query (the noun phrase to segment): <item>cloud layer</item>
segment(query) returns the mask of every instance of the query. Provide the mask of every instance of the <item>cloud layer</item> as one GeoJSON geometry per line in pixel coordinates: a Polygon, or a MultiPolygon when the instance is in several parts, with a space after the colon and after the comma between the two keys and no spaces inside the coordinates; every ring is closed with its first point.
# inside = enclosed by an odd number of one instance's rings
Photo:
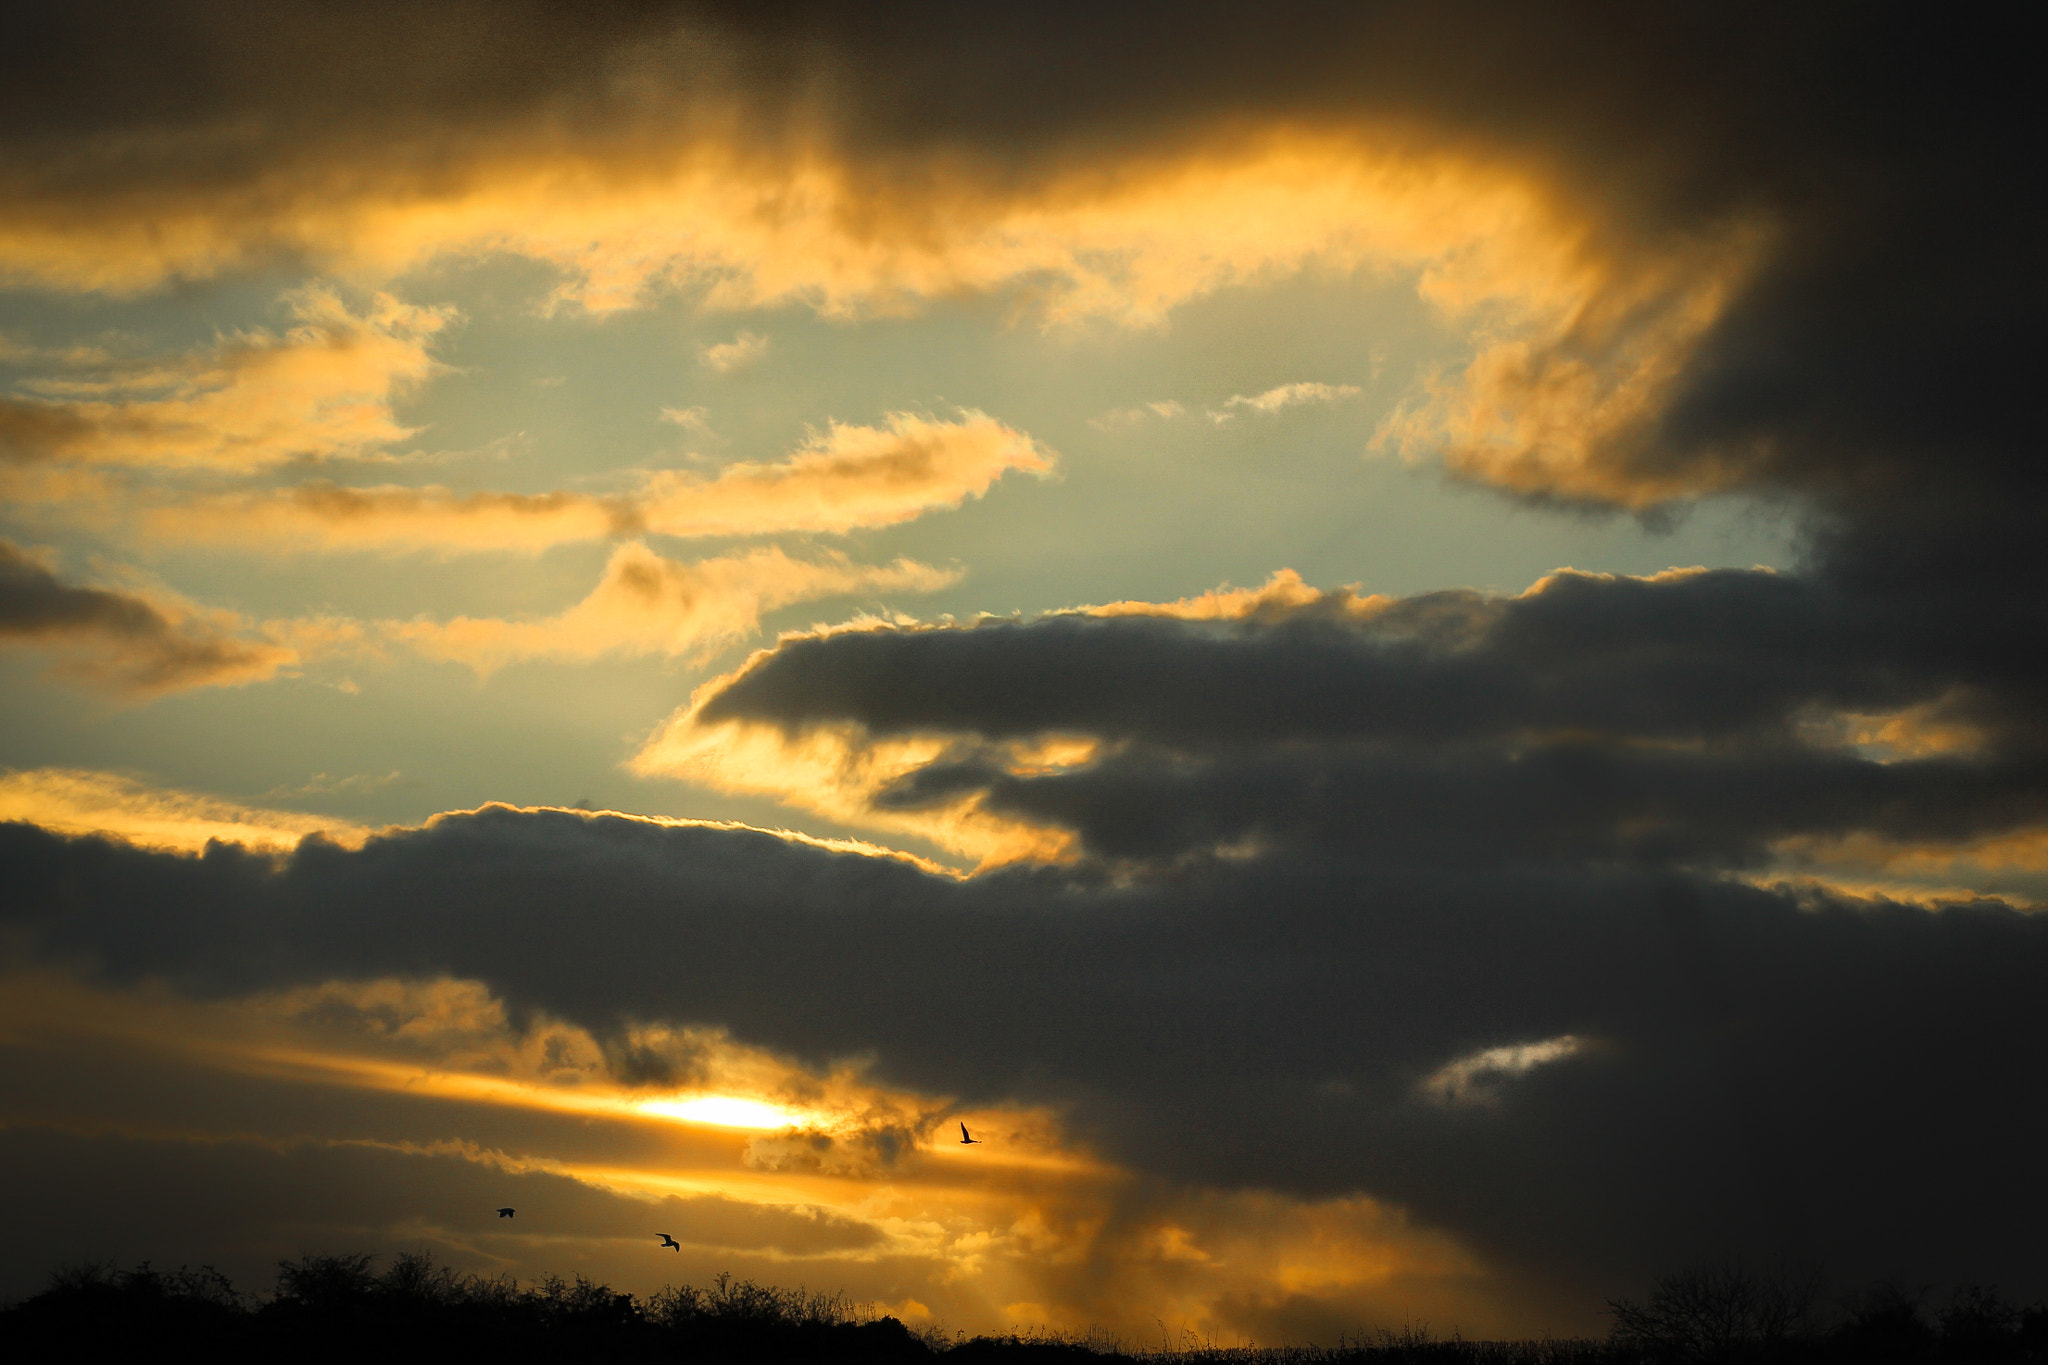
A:
{"type": "Polygon", "coordinates": [[[2041,1114],[2031,1088],[2010,1083],[2048,1058],[2028,985],[2048,963],[2047,922],[1992,903],[1926,908],[1597,862],[1509,864],[1423,848],[1398,861],[1377,848],[1222,861],[1199,874],[1117,882],[1088,871],[1016,870],[960,882],[888,860],[748,832],[498,809],[374,839],[358,853],[309,843],[283,863],[221,849],[194,860],[6,827],[7,859],[20,872],[9,918],[52,955],[93,960],[103,981],[162,980],[207,997],[341,978],[438,971],[487,983],[509,1001],[617,1038],[634,1018],[709,1022],[814,1065],[862,1052],[883,1080],[930,1094],[1054,1103],[1075,1135],[1123,1164],[1201,1188],[1278,1188],[1306,1198],[1364,1189],[1453,1234],[1508,1281],[1589,1291],[1706,1245],[1820,1257],[1848,1279],[1892,1272],[1949,1279],[1991,1265],[2028,1284],[2043,1271],[2022,1227],[1981,1220],[1981,1200],[2038,1201],[2027,1154],[2041,1114]],[[1463,1067],[1491,1102],[1444,1105],[1445,1076],[1463,1067]]]}
{"type": "Polygon", "coordinates": [[[500,18],[480,46],[460,7],[427,18],[394,10],[336,26],[315,7],[287,7],[262,26],[213,22],[204,6],[160,10],[84,39],[59,18],[10,33],[8,179],[0,258],[13,276],[68,288],[141,288],[298,252],[374,277],[450,251],[526,253],[562,268],[564,297],[596,309],[623,307],[664,281],[708,285],[714,303],[800,300],[845,313],[1039,280],[1048,315],[1152,319],[1201,291],[1316,261],[1408,267],[1447,308],[1495,308],[1479,360],[1389,432],[1390,442],[1449,441],[1453,467],[1528,495],[1643,507],[1704,489],[1809,482],[1816,467],[1786,444],[1791,431],[1897,472],[1906,445],[1941,432],[1974,451],[2010,432],[2024,307],[1998,283],[2024,254],[2014,223],[2028,221],[2014,81],[1990,71],[2012,48],[1978,27],[1945,34],[1827,4],[1617,20],[1597,3],[1538,17],[1510,5],[1386,6],[1340,18],[1311,6],[1249,34],[1221,12],[1191,11],[1170,37],[1151,34],[1146,76],[1088,54],[1115,51],[1130,13],[1006,20],[998,42],[937,7],[911,1],[874,11],[810,4],[774,20],[713,5],[616,9],[571,21],[542,6],[500,18]],[[90,47],[101,59],[52,85],[49,54],[90,47]],[[1023,98],[1046,69],[1058,69],[1067,100],[1023,98]],[[1979,401],[1951,407],[1928,396],[1974,378],[1979,401]],[[204,72],[205,98],[156,71],[204,72]]]}
{"type": "MultiPolygon", "coordinates": [[[[1206,292],[1320,268],[1406,278],[1466,339],[1469,355],[1408,394],[1373,443],[1536,506],[1672,517],[1703,496],[1745,497],[1800,527],[1798,564],[1632,577],[1562,569],[1520,593],[1319,591],[1284,573],[1260,588],[961,626],[857,625],[791,636],[699,689],[633,759],[638,772],[761,794],[977,862],[974,873],[756,830],[492,806],[365,839],[176,853],[76,832],[109,816],[0,824],[10,943],[109,992],[235,1004],[271,993],[444,979],[581,1032],[615,1084],[670,1075],[686,1052],[649,1041],[718,1033],[814,1077],[853,1065],[902,1094],[1045,1113],[1059,1141],[1127,1172],[1136,1191],[1088,1216],[1162,1265],[1265,1252],[1246,1227],[1347,1228],[1356,1259],[1485,1285],[1497,1306],[1594,1302],[1691,1258],[1820,1259],[1842,1280],[1993,1280],[2023,1297],[2046,1290],[2042,981],[2048,958],[2048,697],[2034,643],[2048,633],[2034,338],[2042,308],[2026,43],[1984,17],[1946,25],[1860,6],[1310,5],[1185,11],[826,4],[732,7],[378,9],[344,22],[309,4],[252,25],[210,6],[135,8],[132,23],[10,16],[0,42],[0,275],[51,293],[133,293],[297,259],[350,278],[357,293],[304,294],[295,324],[151,364],[56,355],[0,408],[11,485],[97,508],[100,483],[148,467],[233,476],[381,448],[449,315],[375,294],[424,263],[510,254],[554,270],[553,309],[609,313],[679,290],[710,308],[800,305],[842,320],[994,294],[1039,325],[1152,327],[1206,292]]],[[[530,548],[599,536],[845,533],[956,505],[1052,454],[1017,429],[971,413],[829,427],[783,461],[654,478],[620,498],[338,486],[206,489],[147,524],[166,538],[310,537],[326,548],[530,548]]],[[[486,670],[518,658],[695,652],[745,636],[775,604],[940,585],[952,571],[763,548],[681,563],[627,538],[588,599],[555,616],[394,622],[379,636],[486,670]]],[[[66,583],[28,550],[0,550],[0,631],[135,692],[273,675],[292,653],[166,598],[66,583]]],[[[1071,1226],[1044,1232],[1039,1292],[1074,1308],[1111,1281],[1071,1226]]],[[[1215,1324],[1282,1323],[1287,1284],[1203,1288],[1215,1324]]],[[[1347,394],[1298,383],[1229,401],[1245,417],[1347,394]]],[[[698,357],[721,373],[757,350],[741,336],[698,357]]],[[[786,1249],[802,1230],[762,1214],[756,1245],[786,1249]]],[[[794,1140],[760,1153],[795,1170],[817,1154],[794,1140]]]]}

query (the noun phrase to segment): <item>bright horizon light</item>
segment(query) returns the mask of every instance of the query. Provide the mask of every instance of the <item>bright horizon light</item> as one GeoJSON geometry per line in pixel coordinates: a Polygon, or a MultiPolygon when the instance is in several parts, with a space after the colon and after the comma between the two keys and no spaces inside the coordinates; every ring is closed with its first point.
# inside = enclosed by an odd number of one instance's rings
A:
{"type": "Polygon", "coordinates": [[[771,1130],[794,1126],[802,1120],[796,1113],[765,1102],[726,1095],[701,1095],[692,1098],[642,1101],[635,1106],[644,1113],[696,1123],[739,1129],[771,1130]]]}

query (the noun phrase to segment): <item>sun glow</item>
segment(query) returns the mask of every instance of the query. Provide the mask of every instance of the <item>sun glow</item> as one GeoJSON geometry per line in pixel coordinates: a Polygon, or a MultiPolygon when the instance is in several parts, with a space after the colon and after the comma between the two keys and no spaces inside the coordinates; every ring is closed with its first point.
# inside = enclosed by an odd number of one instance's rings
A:
{"type": "Polygon", "coordinates": [[[805,1120],[798,1113],[765,1102],[728,1095],[706,1094],[683,1099],[663,1099],[642,1101],[633,1106],[641,1113],[693,1123],[740,1129],[770,1131],[799,1125],[805,1120]]]}

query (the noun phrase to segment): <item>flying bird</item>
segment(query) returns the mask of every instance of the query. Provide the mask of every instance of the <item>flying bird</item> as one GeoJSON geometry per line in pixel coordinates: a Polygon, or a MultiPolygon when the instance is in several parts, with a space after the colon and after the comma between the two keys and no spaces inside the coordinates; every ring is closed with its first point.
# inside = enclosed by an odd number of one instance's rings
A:
{"type": "Polygon", "coordinates": [[[980,1140],[972,1138],[965,1123],[961,1121],[960,1126],[962,1135],[960,1142],[963,1144],[978,1144],[980,1140]]]}
{"type": "Polygon", "coordinates": [[[515,1209],[510,1207],[497,1208],[497,1215],[501,1218],[509,1218],[515,1216],[515,1209]]]}
{"type": "Polygon", "coordinates": [[[665,1233],[660,1234],[662,1247],[670,1249],[680,1250],[680,1245],[670,1234],[665,1233]]]}

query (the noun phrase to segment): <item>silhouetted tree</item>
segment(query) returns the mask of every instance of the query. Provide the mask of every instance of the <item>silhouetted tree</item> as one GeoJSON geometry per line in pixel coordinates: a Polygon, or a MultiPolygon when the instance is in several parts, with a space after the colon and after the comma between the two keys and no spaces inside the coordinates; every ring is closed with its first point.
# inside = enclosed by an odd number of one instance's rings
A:
{"type": "Polygon", "coordinates": [[[2024,1360],[2018,1338],[2022,1315],[2017,1306],[2006,1302],[1993,1287],[1968,1285],[1958,1288],[1938,1315],[1940,1359],[1947,1362],[1993,1365],[2024,1360]]]}
{"type": "Polygon", "coordinates": [[[1868,1362],[1872,1365],[1899,1365],[1933,1359],[1938,1334],[1923,1310],[1924,1289],[1911,1292],[1895,1282],[1884,1282],[1842,1300],[1842,1317],[1831,1336],[1837,1358],[1868,1362]]]}
{"type": "Polygon", "coordinates": [[[1818,1294],[1818,1274],[1781,1272],[1769,1274],[1750,1271],[1738,1262],[1726,1261],[1685,1268],[1656,1280],[1646,1301],[1612,1300],[1607,1307],[1614,1323],[1611,1340],[1659,1362],[1727,1362],[1783,1358],[1791,1345],[1810,1336],[1812,1309],[1818,1294]]]}

